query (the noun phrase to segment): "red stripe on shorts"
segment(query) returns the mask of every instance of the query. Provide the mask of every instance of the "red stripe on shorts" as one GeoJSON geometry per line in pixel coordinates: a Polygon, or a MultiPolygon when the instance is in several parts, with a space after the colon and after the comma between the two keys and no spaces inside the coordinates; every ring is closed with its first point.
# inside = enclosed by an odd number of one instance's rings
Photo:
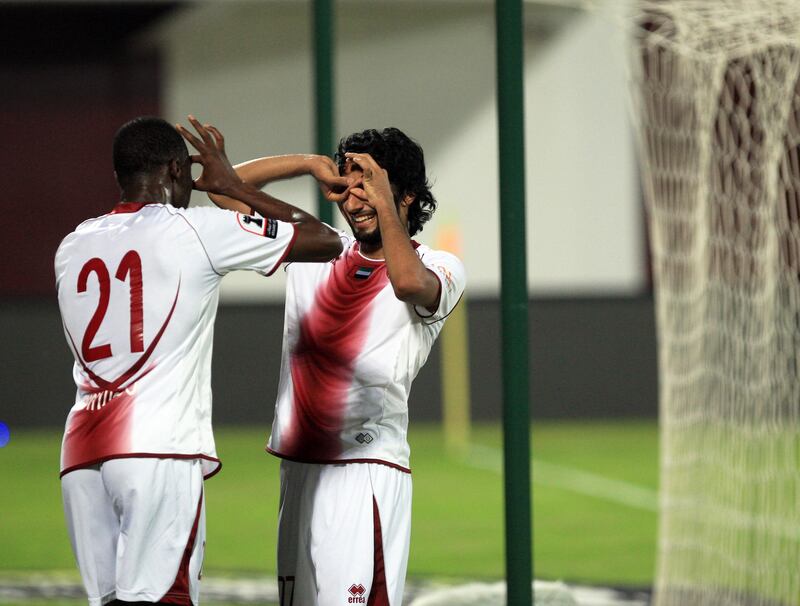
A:
{"type": "Polygon", "coordinates": [[[176,604],[182,606],[192,606],[190,594],[189,565],[195,542],[202,510],[203,495],[202,490],[198,504],[196,515],[175,580],[172,586],[160,600],[160,603],[176,604]]]}
{"type": "Polygon", "coordinates": [[[382,534],[380,517],[377,503],[373,495],[374,546],[374,564],[372,585],[367,604],[367,606],[390,606],[387,590],[385,575],[385,569],[382,545],[382,534]]]}

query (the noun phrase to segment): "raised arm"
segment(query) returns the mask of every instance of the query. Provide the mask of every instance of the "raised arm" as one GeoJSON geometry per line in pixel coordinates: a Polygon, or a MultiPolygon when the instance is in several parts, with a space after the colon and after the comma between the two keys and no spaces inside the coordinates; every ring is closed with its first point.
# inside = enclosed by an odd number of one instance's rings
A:
{"type": "MultiPolygon", "coordinates": [[[[332,202],[340,202],[346,199],[350,182],[348,178],[339,176],[337,165],[329,158],[323,155],[305,154],[293,154],[258,158],[234,166],[234,170],[244,182],[251,184],[260,189],[269,183],[305,175],[311,175],[316,179],[325,197],[332,202]]],[[[251,210],[239,200],[209,192],[209,198],[218,206],[247,213],[251,210]]]]}
{"type": "MultiPolygon", "coordinates": [[[[388,275],[396,297],[405,302],[425,308],[432,313],[436,311],[441,293],[441,283],[435,274],[426,268],[414,249],[406,226],[398,213],[387,172],[367,153],[347,153],[346,157],[360,167],[363,172],[363,195],[371,206],[376,210],[388,275]]],[[[407,196],[399,204],[405,216],[404,208],[413,202],[413,197],[407,196]]]]}
{"type": "Polygon", "coordinates": [[[336,232],[326,226],[313,216],[298,208],[275,198],[261,191],[253,185],[243,182],[231,165],[225,153],[224,139],[219,130],[210,125],[202,126],[192,115],[188,119],[198,134],[199,138],[180,125],[175,126],[183,136],[199,153],[191,156],[191,161],[202,165],[203,169],[199,178],[194,181],[194,189],[228,197],[242,202],[264,216],[295,224],[297,237],[287,258],[288,261],[325,261],[336,257],[342,250],[341,240],[336,232]]]}

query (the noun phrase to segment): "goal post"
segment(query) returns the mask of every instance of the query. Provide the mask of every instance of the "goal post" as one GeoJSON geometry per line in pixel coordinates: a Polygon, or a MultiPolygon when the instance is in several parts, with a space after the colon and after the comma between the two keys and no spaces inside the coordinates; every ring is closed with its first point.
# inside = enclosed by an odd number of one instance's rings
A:
{"type": "Polygon", "coordinates": [[[800,3],[795,0],[655,0],[638,2],[629,22],[632,26],[631,79],[651,242],[659,351],[661,454],[661,501],[655,597],[656,606],[798,606],[800,602],[800,166],[800,3]]]}

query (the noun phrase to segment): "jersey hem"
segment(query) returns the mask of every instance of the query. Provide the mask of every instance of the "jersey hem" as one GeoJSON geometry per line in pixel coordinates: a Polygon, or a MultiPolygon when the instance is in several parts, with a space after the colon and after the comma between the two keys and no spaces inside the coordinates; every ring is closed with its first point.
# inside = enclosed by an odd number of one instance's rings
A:
{"type": "Polygon", "coordinates": [[[300,463],[314,464],[333,465],[355,463],[370,463],[379,464],[393,468],[405,473],[412,474],[411,469],[398,464],[380,459],[368,458],[340,459],[332,459],[328,460],[320,459],[306,459],[295,457],[285,455],[274,450],[268,446],[264,449],[267,453],[282,459],[300,463]]]}
{"type": "Polygon", "coordinates": [[[283,253],[277,262],[269,272],[264,275],[267,277],[271,276],[280,266],[289,255],[298,236],[297,228],[294,224],[290,224],[293,230],[293,234],[283,253]]]}
{"type": "Polygon", "coordinates": [[[158,594],[152,593],[148,591],[142,591],[138,592],[134,591],[116,591],[116,600],[127,602],[139,603],[144,602],[151,602],[156,603],[159,599],[158,594]]]}
{"type": "Polygon", "coordinates": [[[192,606],[193,603],[189,594],[184,592],[168,592],[159,599],[159,602],[181,606],[192,606]]]}
{"type": "Polygon", "coordinates": [[[418,315],[425,325],[430,326],[436,323],[444,320],[450,316],[455,310],[458,305],[461,301],[463,297],[464,293],[463,292],[459,298],[456,302],[451,310],[446,314],[438,318],[435,318],[436,312],[430,316],[422,316],[417,310],[415,305],[414,310],[417,315],[418,315]],[[433,321],[427,322],[424,320],[434,318],[433,321]]]}
{"type": "Polygon", "coordinates": [[[88,597],[89,606],[104,606],[112,601],[116,600],[116,590],[112,590],[107,593],[101,596],[97,597],[88,597]]]}
{"type": "Polygon", "coordinates": [[[98,458],[68,467],[60,472],[59,478],[63,478],[68,473],[102,463],[109,460],[131,458],[148,458],[171,459],[201,459],[219,464],[210,472],[203,475],[204,480],[209,479],[218,473],[223,468],[220,459],[201,454],[154,453],[121,453],[98,458]]]}

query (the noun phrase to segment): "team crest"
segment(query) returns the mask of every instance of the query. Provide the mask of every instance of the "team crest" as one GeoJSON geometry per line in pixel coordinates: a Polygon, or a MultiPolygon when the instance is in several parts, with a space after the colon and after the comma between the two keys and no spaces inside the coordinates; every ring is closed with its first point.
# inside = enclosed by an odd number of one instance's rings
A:
{"type": "Polygon", "coordinates": [[[276,219],[266,218],[256,215],[245,215],[240,213],[236,213],[237,221],[240,227],[247,232],[257,235],[273,239],[277,236],[278,226],[276,219]]]}

